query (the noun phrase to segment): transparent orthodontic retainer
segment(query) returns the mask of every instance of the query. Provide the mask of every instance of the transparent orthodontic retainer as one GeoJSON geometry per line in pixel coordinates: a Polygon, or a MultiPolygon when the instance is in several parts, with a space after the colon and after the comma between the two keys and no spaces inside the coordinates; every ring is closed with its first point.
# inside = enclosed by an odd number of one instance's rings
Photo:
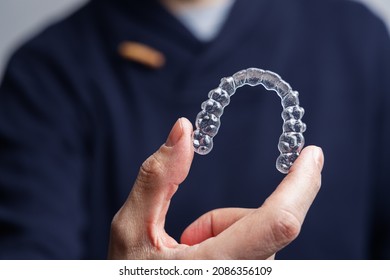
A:
{"type": "Polygon", "coordinates": [[[276,161],[276,166],[277,170],[286,175],[290,168],[299,155],[304,145],[304,138],[303,133],[306,129],[306,124],[300,121],[304,114],[304,109],[299,106],[298,92],[292,90],[291,86],[286,82],[277,74],[273,72],[256,68],[251,68],[237,72],[231,77],[222,78],[218,88],[211,90],[208,95],[209,99],[201,104],[202,111],[196,116],[196,129],[193,134],[193,145],[196,153],[203,155],[209,154],[213,147],[213,137],[217,135],[221,123],[220,119],[226,106],[230,103],[230,99],[237,89],[245,85],[253,86],[262,85],[268,90],[276,92],[281,99],[283,110],[281,115],[283,120],[283,132],[280,137],[278,147],[280,154],[276,161]]]}

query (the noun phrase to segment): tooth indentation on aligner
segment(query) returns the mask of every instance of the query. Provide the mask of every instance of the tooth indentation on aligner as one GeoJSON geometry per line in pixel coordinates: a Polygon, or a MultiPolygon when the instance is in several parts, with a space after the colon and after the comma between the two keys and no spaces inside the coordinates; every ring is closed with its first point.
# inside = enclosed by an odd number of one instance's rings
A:
{"type": "Polygon", "coordinates": [[[278,158],[277,157],[276,166],[277,170],[284,174],[288,173],[292,165],[299,155],[298,153],[288,153],[286,154],[280,154],[278,158]]]}
{"type": "Polygon", "coordinates": [[[233,77],[236,88],[244,86],[246,83],[247,85],[247,70],[243,70],[234,74],[233,77]]]}
{"type": "Polygon", "coordinates": [[[299,104],[299,93],[296,91],[290,91],[289,93],[282,98],[282,104],[283,108],[285,108],[293,106],[298,106],[299,104]]]}
{"type": "Polygon", "coordinates": [[[213,141],[212,137],[209,136],[202,133],[198,130],[195,130],[193,134],[193,144],[195,152],[196,152],[201,155],[205,155],[209,153],[212,150],[213,146],[213,141]]]}
{"type": "Polygon", "coordinates": [[[253,68],[248,68],[246,74],[247,72],[247,79],[246,77],[247,83],[248,85],[252,86],[256,86],[260,84],[265,71],[261,69],[253,68]]]}
{"type": "Polygon", "coordinates": [[[197,119],[196,126],[203,134],[208,135],[213,138],[217,133],[220,126],[220,120],[216,115],[203,111],[202,111],[198,114],[197,119]]]}
{"type": "Polygon", "coordinates": [[[285,122],[286,121],[290,119],[294,119],[298,120],[302,118],[305,112],[303,108],[297,105],[293,106],[292,106],[285,108],[284,109],[282,113],[282,118],[285,122]]]}
{"type": "Polygon", "coordinates": [[[276,90],[276,86],[277,84],[281,79],[281,77],[277,74],[273,72],[269,71],[265,71],[265,72],[262,77],[262,83],[264,87],[268,90],[276,90]]]}
{"type": "Polygon", "coordinates": [[[230,102],[230,97],[228,93],[220,88],[218,88],[209,92],[209,93],[208,97],[220,103],[222,106],[223,107],[227,106],[230,102]]]}
{"type": "Polygon", "coordinates": [[[210,91],[208,95],[209,99],[201,104],[202,111],[197,116],[195,125],[196,129],[193,134],[193,145],[196,153],[203,155],[207,154],[213,149],[213,138],[218,132],[221,123],[220,120],[226,106],[229,105],[231,96],[235,93],[236,89],[245,85],[253,86],[262,85],[268,90],[275,91],[280,98],[283,109],[281,116],[284,121],[283,128],[283,132],[279,139],[278,148],[281,153],[276,162],[276,168],[282,173],[286,174],[298,156],[304,145],[304,138],[302,133],[306,131],[306,124],[300,121],[305,112],[303,108],[299,106],[299,95],[297,91],[293,91],[291,87],[287,82],[283,81],[279,75],[271,71],[254,68],[247,68],[249,69],[239,71],[231,77],[222,78],[218,88],[210,91]]]}
{"type": "Polygon", "coordinates": [[[234,79],[233,77],[229,77],[225,78],[222,78],[219,86],[222,90],[226,91],[229,95],[230,96],[232,96],[235,92],[236,89],[234,79]]]}
{"type": "Polygon", "coordinates": [[[283,131],[286,132],[297,132],[301,133],[305,132],[306,128],[306,124],[304,123],[300,120],[292,119],[288,119],[290,120],[286,120],[283,125],[283,131]]]}
{"type": "Polygon", "coordinates": [[[293,132],[285,132],[280,136],[279,141],[278,148],[281,153],[299,153],[301,150],[304,144],[304,138],[302,134],[301,133],[293,132]]]}
{"type": "Polygon", "coordinates": [[[209,114],[212,114],[218,117],[221,117],[223,113],[224,108],[221,103],[220,103],[217,101],[212,99],[208,99],[208,100],[202,103],[201,108],[206,112],[209,114]]]}
{"type": "Polygon", "coordinates": [[[275,89],[279,96],[279,97],[283,99],[285,96],[289,94],[292,90],[291,86],[286,82],[282,80],[281,80],[276,84],[275,89]]]}

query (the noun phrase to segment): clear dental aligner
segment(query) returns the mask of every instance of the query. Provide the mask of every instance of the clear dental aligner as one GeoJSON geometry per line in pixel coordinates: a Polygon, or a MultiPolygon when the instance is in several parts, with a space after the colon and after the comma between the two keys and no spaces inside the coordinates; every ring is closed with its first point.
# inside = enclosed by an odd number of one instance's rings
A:
{"type": "Polygon", "coordinates": [[[279,75],[273,72],[256,68],[251,68],[237,72],[231,77],[222,78],[218,88],[211,90],[208,95],[209,99],[201,104],[202,111],[196,116],[196,129],[193,134],[193,144],[196,152],[201,155],[206,155],[213,149],[213,137],[217,134],[221,124],[220,119],[226,106],[230,103],[230,99],[237,89],[245,85],[253,86],[262,85],[268,90],[276,92],[281,99],[283,110],[281,116],[284,121],[283,128],[283,132],[280,137],[278,147],[280,154],[276,161],[276,168],[282,173],[286,174],[298,156],[304,145],[304,138],[302,133],[306,130],[306,124],[300,121],[304,114],[304,110],[299,104],[298,92],[293,90],[289,84],[281,79],[279,75]]]}

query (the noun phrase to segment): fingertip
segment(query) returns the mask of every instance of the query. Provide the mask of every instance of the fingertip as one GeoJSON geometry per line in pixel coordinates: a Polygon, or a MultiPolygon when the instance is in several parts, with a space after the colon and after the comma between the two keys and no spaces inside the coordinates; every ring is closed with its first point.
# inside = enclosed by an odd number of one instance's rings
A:
{"type": "Polygon", "coordinates": [[[179,118],[179,120],[181,124],[184,131],[188,132],[188,131],[192,133],[193,128],[192,124],[187,118],[183,117],[179,118]]]}
{"type": "Polygon", "coordinates": [[[182,136],[183,132],[182,124],[180,119],[178,119],[173,126],[169,134],[165,143],[165,146],[170,147],[171,147],[175,146],[182,136]]]}
{"type": "Polygon", "coordinates": [[[186,138],[191,138],[193,128],[191,123],[187,118],[181,117],[176,122],[173,126],[169,134],[165,143],[165,146],[170,147],[174,147],[180,140],[183,136],[188,137],[186,138]]]}
{"type": "Polygon", "coordinates": [[[313,146],[308,146],[303,149],[300,155],[292,167],[288,175],[284,179],[281,184],[282,186],[284,185],[288,186],[289,185],[296,186],[295,189],[297,193],[301,192],[300,196],[304,197],[310,197],[310,200],[314,200],[314,198],[318,192],[321,186],[321,174],[324,162],[324,157],[322,149],[320,147],[312,145],[313,146]],[[309,196],[306,195],[310,193],[309,196]]]}
{"type": "Polygon", "coordinates": [[[200,242],[196,242],[196,240],[194,240],[193,236],[197,234],[196,233],[194,229],[194,227],[187,227],[183,232],[180,238],[180,243],[183,244],[191,246],[196,244],[200,242]]]}
{"type": "Polygon", "coordinates": [[[192,142],[192,123],[187,119],[181,116],[176,122],[171,131],[165,144],[157,151],[158,157],[163,158],[166,163],[167,171],[167,180],[172,180],[172,182],[176,184],[180,184],[185,178],[188,174],[193,158],[194,152],[192,142]]]}
{"type": "Polygon", "coordinates": [[[192,162],[194,151],[192,143],[192,137],[193,127],[191,123],[187,118],[182,117],[178,119],[177,123],[180,129],[180,137],[177,142],[173,150],[175,155],[181,157],[183,156],[188,159],[192,162]]]}
{"type": "Polygon", "coordinates": [[[323,168],[324,160],[324,155],[321,147],[316,146],[312,145],[306,147],[301,151],[300,155],[296,161],[291,168],[289,173],[294,172],[294,171],[303,167],[310,167],[312,168],[313,166],[317,167],[318,172],[321,172],[323,168]]]}
{"type": "Polygon", "coordinates": [[[324,163],[324,156],[322,148],[315,146],[310,146],[312,150],[312,154],[315,162],[316,162],[317,166],[318,167],[320,171],[322,171],[324,163]]]}

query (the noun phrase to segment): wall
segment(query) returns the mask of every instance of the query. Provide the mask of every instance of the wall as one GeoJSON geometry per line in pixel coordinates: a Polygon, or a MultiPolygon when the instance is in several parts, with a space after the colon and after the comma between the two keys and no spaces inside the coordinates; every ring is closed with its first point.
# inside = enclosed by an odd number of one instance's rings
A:
{"type": "Polygon", "coordinates": [[[86,2],[86,0],[0,0],[0,78],[9,56],[14,49],[25,40],[51,22],[60,18],[71,12],[78,7],[86,2]]]}
{"type": "MultiPolygon", "coordinates": [[[[87,1],[88,0],[0,0],[0,78],[11,51],[27,38],[55,19],[61,18],[87,1]]],[[[387,21],[390,31],[390,0],[357,0],[367,4],[379,15],[383,17],[387,21]]]]}

